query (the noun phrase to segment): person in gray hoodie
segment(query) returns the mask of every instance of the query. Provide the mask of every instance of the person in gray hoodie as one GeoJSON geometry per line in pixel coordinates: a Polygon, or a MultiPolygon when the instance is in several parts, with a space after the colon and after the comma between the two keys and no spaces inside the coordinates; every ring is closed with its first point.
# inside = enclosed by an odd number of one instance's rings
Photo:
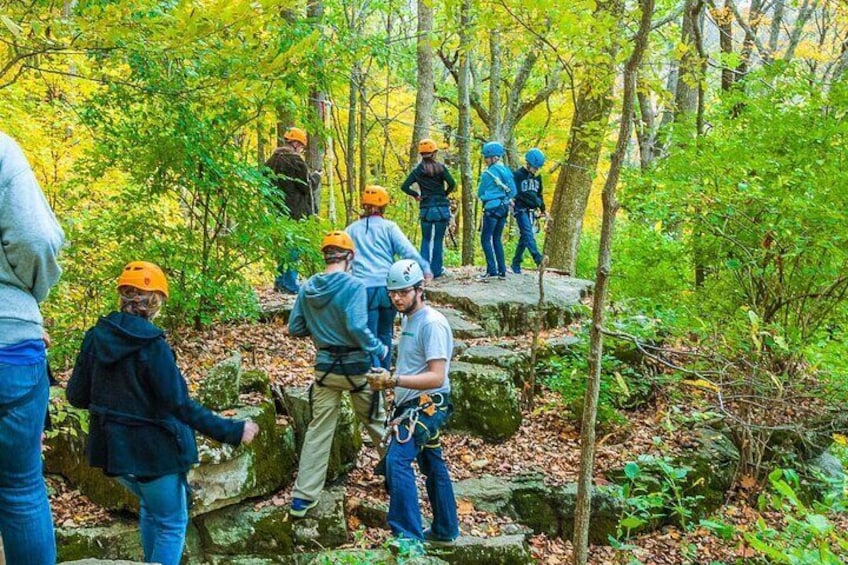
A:
{"type": "Polygon", "coordinates": [[[0,131],[0,271],[0,535],[3,539],[6,563],[18,565],[55,564],[56,554],[52,517],[42,474],[41,441],[47,408],[49,389],[46,359],[46,335],[43,330],[39,306],[62,273],[56,260],[64,235],[42,192],[27,160],[17,143],[0,131]]]}
{"type": "Polygon", "coordinates": [[[324,237],[321,247],[326,265],[325,271],[310,278],[299,291],[289,320],[288,333],[294,336],[311,336],[317,352],[315,362],[315,379],[309,390],[312,418],[308,427],[301,452],[298,475],[292,494],[290,515],[301,518],[316,505],[325,483],[330,451],[338,417],[342,391],[350,392],[354,411],[365,427],[375,446],[379,446],[383,438],[385,417],[380,397],[368,387],[366,376],[372,365],[372,356],[382,359],[388,354],[388,349],[367,327],[367,297],[365,285],[348,273],[354,258],[354,242],[344,231],[333,231],[324,237]]]}

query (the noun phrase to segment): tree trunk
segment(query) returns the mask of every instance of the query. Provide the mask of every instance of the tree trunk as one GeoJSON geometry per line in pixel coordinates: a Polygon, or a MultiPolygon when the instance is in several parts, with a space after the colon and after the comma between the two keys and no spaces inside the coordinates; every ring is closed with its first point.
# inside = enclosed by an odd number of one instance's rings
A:
{"type": "Polygon", "coordinates": [[[601,79],[602,85],[585,82],[580,91],[571,126],[570,138],[563,165],[557,179],[551,212],[551,226],[545,245],[545,254],[549,256],[550,266],[572,275],[575,271],[576,261],[583,220],[604,139],[611,110],[614,79],[613,57],[610,53],[608,64],[604,70],[610,75],[601,79]]]}
{"type": "Polygon", "coordinates": [[[431,44],[431,36],[433,25],[433,10],[430,4],[430,0],[418,0],[417,72],[418,84],[416,97],[415,116],[415,122],[409,156],[409,168],[411,169],[418,162],[418,154],[417,145],[420,140],[429,137],[435,93],[433,61],[433,52],[431,44]]]}
{"type": "Polygon", "coordinates": [[[354,210],[357,201],[356,188],[355,165],[356,132],[357,116],[357,111],[359,76],[359,67],[356,63],[352,68],[349,83],[349,91],[348,110],[347,133],[345,157],[345,162],[347,182],[346,219],[346,224],[350,224],[354,216],[354,210]]]}
{"type": "Polygon", "coordinates": [[[367,99],[364,73],[359,73],[359,116],[358,121],[359,125],[358,148],[359,163],[358,180],[358,191],[361,196],[368,181],[367,146],[367,99]]]}
{"type": "MultiPolygon", "coordinates": [[[[726,0],[724,7],[721,11],[717,10],[713,11],[714,17],[719,24],[720,42],[720,50],[723,55],[728,56],[733,53],[733,14],[726,0]]],[[[736,79],[735,75],[736,69],[731,68],[726,64],[722,66],[721,77],[721,87],[722,91],[729,91],[733,86],[736,79]]]]}
{"type": "Polygon", "coordinates": [[[490,131],[490,139],[502,142],[507,142],[503,137],[502,124],[502,112],[501,89],[502,71],[500,33],[498,29],[494,28],[489,32],[490,52],[489,97],[489,113],[490,120],[488,124],[490,131]]]}
{"type": "MultiPolygon", "coordinates": [[[[327,116],[327,96],[316,83],[310,91],[309,105],[313,114],[311,122],[317,126],[309,134],[309,141],[306,154],[307,165],[311,171],[323,171],[324,158],[326,149],[325,136],[325,128],[327,116]]],[[[307,17],[316,28],[320,28],[323,22],[324,8],[323,0],[311,0],[307,3],[306,12],[307,17]]],[[[322,186],[320,182],[313,189],[313,200],[316,211],[320,213],[321,203],[322,186]]]]}
{"type": "Polygon", "coordinates": [[[473,265],[476,236],[476,219],[474,215],[474,208],[475,196],[472,178],[471,157],[470,98],[470,62],[469,58],[471,50],[471,0],[463,0],[460,13],[460,40],[459,53],[460,61],[458,75],[458,105],[459,109],[458,142],[460,157],[461,200],[460,215],[462,239],[461,256],[462,265],[473,265]]]}
{"type": "Polygon", "coordinates": [[[637,96],[639,112],[639,121],[636,128],[636,133],[639,146],[640,160],[640,168],[644,171],[650,167],[654,159],[655,153],[656,132],[655,123],[655,112],[649,94],[647,85],[640,85],[637,89],[637,96]]]}
{"type": "Polygon", "coordinates": [[[684,48],[679,65],[678,78],[675,93],[675,108],[674,121],[678,123],[693,115],[698,109],[698,86],[703,79],[701,59],[699,51],[698,39],[701,35],[700,31],[703,21],[703,0],[686,0],[683,15],[683,21],[681,31],[681,42],[684,48]]]}
{"type": "Polygon", "coordinates": [[[624,86],[621,119],[617,144],[611,159],[610,170],[603,189],[603,215],[600,244],[593,301],[593,320],[590,345],[589,372],[581,425],[581,453],[573,537],[575,565],[586,565],[588,557],[588,537],[591,513],[592,482],[594,466],[595,434],[603,348],[604,309],[611,266],[611,249],[615,219],[618,207],[615,192],[630,136],[635,96],[637,71],[646,48],[651,27],[651,19],[654,9],[654,0],[640,0],[642,12],[639,29],[636,36],[634,49],[626,65],[623,80],[624,86]]]}

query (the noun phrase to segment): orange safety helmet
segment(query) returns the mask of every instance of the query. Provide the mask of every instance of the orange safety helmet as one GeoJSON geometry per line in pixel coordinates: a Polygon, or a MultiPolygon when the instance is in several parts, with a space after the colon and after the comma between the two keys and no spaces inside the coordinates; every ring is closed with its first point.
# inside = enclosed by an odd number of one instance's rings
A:
{"type": "Polygon", "coordinates": [[[433,140],[428,138],[420,140],[418,147],[419,154],[424,154],[437,152],[438,150],[437,143],[433,140]]]}
{"type": "Polygon", "coordinates": [[[323,239],[320,248],[322,252],[328,247],[334,247],[349,251],[354,251],[354,243],[351,237],[345,231],[331,231],[323,239]]]}
{"type": "Polygon", "coordinates": [[[125,286],[136,288],[140,290],[151,292],[157,291],[162,293],[167,299],[169,296],[168,285],[166,277],[162,269],[153,263],[142,261],[133,261],[125,266],[118,280],[117,285],[118,289],[125,286]]]}
{"type": "Polygon", "coordinates": [[[387,191],[384,187],[376,185],[367,185],[364,190],[361,201],[363,205],[368,205],[382,208],[389,204],[389,196],[387,191]]]}
{"type": "Polygon", "coordinates": [[[306,146],[308,141],[307,135],[305,131],[299,128],[295,127],[291,127],[286,130],[283,137],[287,141],[297,141],[306,146]]]}

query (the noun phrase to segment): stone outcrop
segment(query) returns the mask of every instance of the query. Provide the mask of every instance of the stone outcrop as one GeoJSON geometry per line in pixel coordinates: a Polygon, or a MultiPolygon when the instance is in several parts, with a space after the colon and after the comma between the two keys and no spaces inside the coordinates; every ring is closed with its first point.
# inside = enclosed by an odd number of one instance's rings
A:
{"type": "Polygon", "coordinates": [[[242,359],[240,353],[235,352],[232,356],[220,362],[212,367],[201,382],[197,392],[197,398],[200,403],[213,410],[219,411],[235,407],[239,404],[240,382],[242,371],[242,359]]]}
{"type": "MultiPolygon", "coordinates": [[[[458,310],[468,319],[473,320],[490,336],[499,336],[524,334],[534,326],[538,300],[538,286],[535,274],[528,273],[520,275],[508,275],[505,281],[494,281],[487,283],[475,283],[468,277],[447,277],[436,281],[427,287],[428,298],[437,304],[458,310]]],[[[568,277],[548,272],[545,277],[545,302],[542,313],[542,328],[561,327],[568,324],[585,310],[580,300],[587,296],[592,287],[591,281],[568,277]]]]}
{"type": "Polygon", "coordinates": [[[451,363],[450,374],[454,412],[449,423],[451,429],[458,429],[470,432],[490,441],[503,441],[512,436],[519,428],[522,418],[518,395],[509,371],[495,366],[475,364],[460,361],[451,363]]]}

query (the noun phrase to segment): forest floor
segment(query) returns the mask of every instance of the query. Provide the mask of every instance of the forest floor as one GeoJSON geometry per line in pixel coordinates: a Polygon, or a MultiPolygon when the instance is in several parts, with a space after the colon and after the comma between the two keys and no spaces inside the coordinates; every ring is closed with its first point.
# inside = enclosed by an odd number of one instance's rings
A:
{"type": "MultiPolygon", "coordinates": [[[[524,420],[517,434],[501,444],[490,444],[469,435],[447,434],[443,440],[444,454],[454,482],[488,474],[507,477],[530,471],[543,472],[546,482],[553,485],[576,481],[579,465],[579,423],[569,416],[557,394],[544,388],[534,410],[524,413],[524,420]]],[[[246,370],[257,369],[267,372],[274,383],[284,386],[308,385],[311,380],[314,350],[309,340],[289,337],[282,332],[285,325],[279,318],[268,322],[225,324],[187,333],[173,345],[181,368],[193,390],[211,366],[240,349],[246,370]]],[[[672,422],[704,408],[697,395],[688,390],[687,395],[671,395],[661,392],[649,407],[626,413],[628,423],[600,436],[596,452],[596,482],[603,484],[605,471],[620,467],[642,454],[667,455],[677,452],[687,441],[672,422]]],[[[701,526],[685,530],[672,526],[627,540],[625,547],[593,546],[590,550],[591,564],[643,563],[662,564],[747,562],[756,554],[737,533],[727,541],[701,526]]],[[[92,525],[110,521],[110,514],[73,489],[51,481],[51,501],[56,525],[92,525]]],[[[388,503],[382,479],[371,473],[378,460],[375,449],[365,446],[360,453],[355,469],[343,479],[350,507],[365,501],[388,503]]],[[[781,523],[781,515],[756,510],[756,487],[729,493],[727,503],[716,512],[714,518],[744,531],[762,517],[769,523],[781,523]]],[[[463,534],[488,537],[498,535],[510,520],[474,509],[471,504],[460,501],[458,510],[463,534]]],[[[536,534],[530,541],[532,554],[542,564],[570,563],[571,542],[536,534]]],[[[389,537],[388,529],[366,527],[353,516],[348,520],[354,547],[378,547],[389,537]]],[[[268,503],[287,505],[290,500],[290,487],[271,496],[268,503]]],[[[525,336],[512,339],[514,349],[529,349],[529,341],[525,336]]],[[[569,333],[568,328],[548,332],[548,336],[569,333]]],[[[466,340],[469,345],[485,343],[485,339],[466,340]]],[[[840,525],[848,529],[848,515],[840,525]]],[[[68,373],[59,376],[61,381],[68,378],[68,373]]],[[[426,503],[421,502],[426,515],[428,511],[426,503]]],[[[423,495],[423,481],[418,488],[423,495]]]]}

